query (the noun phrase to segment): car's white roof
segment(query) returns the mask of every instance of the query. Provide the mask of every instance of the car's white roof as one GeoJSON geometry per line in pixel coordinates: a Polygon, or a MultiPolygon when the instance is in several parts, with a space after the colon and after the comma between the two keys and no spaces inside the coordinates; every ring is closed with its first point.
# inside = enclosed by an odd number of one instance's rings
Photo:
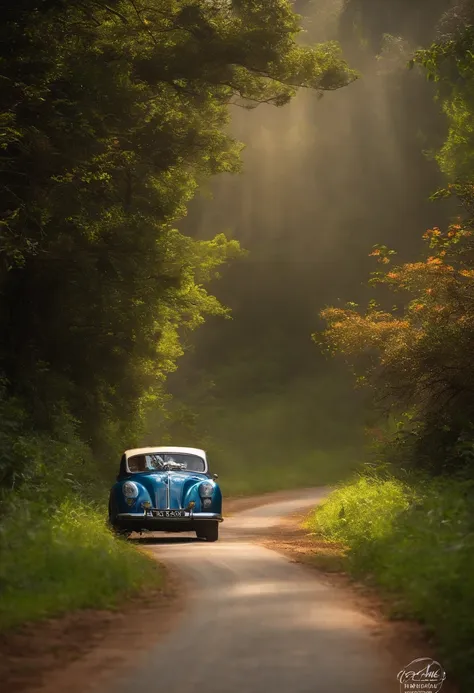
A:
{"type": "Polygon", "coordinates": [[[146,447],[126,450],[125,454],[127,458],[133,455],[143,455],[163,452],[176,453],[182,453],[193,454],[201,457],[206,461],[206,454],[204,450],[192,447],[170,446],[153,446],[151,447],[146,447]]]}

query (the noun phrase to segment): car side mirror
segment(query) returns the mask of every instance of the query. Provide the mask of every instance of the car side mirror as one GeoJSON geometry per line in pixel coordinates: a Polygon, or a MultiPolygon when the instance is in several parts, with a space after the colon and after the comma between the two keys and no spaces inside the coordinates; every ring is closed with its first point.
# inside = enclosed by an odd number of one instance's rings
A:
{"type": "Polygon", "coordinates": [[[218,478],[218,474],[215,473],[215,474],[212,475],[213,480],[216,481],[219,477],[218,478]]]}

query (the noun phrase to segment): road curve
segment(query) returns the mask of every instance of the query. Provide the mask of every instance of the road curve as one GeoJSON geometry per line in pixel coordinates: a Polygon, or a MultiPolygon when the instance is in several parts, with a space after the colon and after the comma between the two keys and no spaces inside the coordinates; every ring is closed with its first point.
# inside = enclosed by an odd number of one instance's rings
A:
{"type": "Polygon", "coordinates": [[[171,633],[159,638],[160,624],[156,623],[156,633],[150,632],[150,648],[141,661],[109,690],[114,693],[159,692],[166,693],[329,693],[384,693],[398,690],[396,668],[377,643],[371,619],[359,613],[343,592],[318,578],[315,572],[255,543],[255,537],[278,523],[281,517],[316,504],[326,493],[321,490],[302,491],[298,499],[270,503],[228,518],[221,526],[221,539],[211,544],[170,534],[152,549],[158,559],[176,566],[191,586],[189,605],[171,633]]]}

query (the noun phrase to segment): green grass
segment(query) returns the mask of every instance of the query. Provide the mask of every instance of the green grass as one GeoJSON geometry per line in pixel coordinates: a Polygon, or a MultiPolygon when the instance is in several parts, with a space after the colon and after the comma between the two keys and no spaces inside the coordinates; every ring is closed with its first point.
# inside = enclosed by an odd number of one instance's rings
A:
{"type": "Polygon", "coordinates": [[[245,496],[280,490],[331,484],[349,477],[357,467],[357,462],[365,457],[364,411],[354,403],[359,401],[345,373],[329,368],[325,376],[318,372],[317,382],[310,376],[282,380],[278,365],[264,359],[260,365],[246,360],[217,371],[212,377],[213,387],[204,384],[202,393],[191,388],[187,398],[171,400],[167,418],[154,413],[155,419],[150,418],[147,435],[141,440],[145,444],[180,444],[204,448],[208,453],[211,471],[217,473],[225,496],[245,496]],[[260,376],[270,367],[275,369],[275,381],[265,382],[268,388],[260,389],[255,380],[255,372],[260,376]]]}
{"type": "Polygon", "coordinates": [[[83,608],[113,608],[123,599],[148,586],[160,586],[164,577],[157,563],[136,547],[114,537],[105,525],[105,514],[95,506],[65,500],[53,513],[47,513],[43,506],[30,503],[19,504],[18,509],[6,517],[0,528],[0,630],[5,630],[28,621],[40,619],[83,608]]]}
{"type": "Polygon", "coordinates": [[[339,488],[329,496],[326,502],[312,513],[307,522],[307,527],[319,537],[343,543],[348,549],[346,565],[355,576],[369,578],[391,599],[394,616],[407,617],[421,621],[438,642],[442,662],[450,676],[456,675],[466,693],[474,690],[474,618],[474,519],[471,486],[457,482],[421,481],[410,485],[395,479],[362,478],[339,488]]]}
{"type": "Polygon", "coordinates": [[[207,449],[212,470],[218,473],[224,495],[247,496],[282,490],[333,484],[352,475],[364,453],[364,443],[361,426],[348,427],[341,435],[341,427],[333,420],[330,402],[321,403],[328,391],[315,393],[312,384],[295,382],[292,387],[278,394],[272,393],[254,394],[227,407],[205,408],[200,412],[206,429],[212,432],[208,440],[203,442],[203,447],[207,449]]]}
{"type": "Polygon", "coordinates": [[[240,457],[230,448],[224,455],[216,456],[217,460],[212,469],[219,473],[219,480],[224,496],[247,496],[282,490],[330,485],[350,477],[359,466],[353,450],[297,452],[289,449],[287,457],[284,450],[278,454],[267,454],[256,451],[240,457]]]}

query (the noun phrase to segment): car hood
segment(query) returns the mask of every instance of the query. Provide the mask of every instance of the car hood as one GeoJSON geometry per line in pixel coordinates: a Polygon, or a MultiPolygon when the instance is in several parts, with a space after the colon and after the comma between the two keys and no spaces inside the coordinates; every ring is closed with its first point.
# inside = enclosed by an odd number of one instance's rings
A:
{"type": "Polygon", "coordinates": [[[207,476],[203,473],[182,472],[168,471],[151,473],[137,474],[133,476],[133,480],[145,488],[150,496],[154,507],[162,509],[179,509],[185,507],[189,493],[194,486],[206,480],[207,476]]]}

